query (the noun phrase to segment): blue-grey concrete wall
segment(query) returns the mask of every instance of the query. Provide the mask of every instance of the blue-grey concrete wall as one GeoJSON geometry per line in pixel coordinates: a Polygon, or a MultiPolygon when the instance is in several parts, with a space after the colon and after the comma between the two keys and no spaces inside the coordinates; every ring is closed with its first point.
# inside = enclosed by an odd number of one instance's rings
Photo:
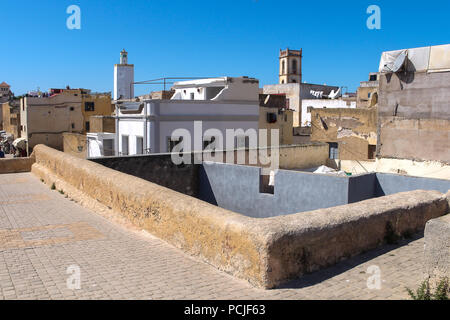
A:
{"type": "Polygon", "coordinates": [[[275,183],[274,194],[260,193],[260,168],[256,167],[224,164],[220,163],[203,163],[204,173],[200,179],[200,189],[199,194],[201,199],[209,202],[213,198],[220,207],[250,216],[260,218],[289,214],[348,204],[348,194],[349,178],[320,175],[316,174],[297,171],[279,170],[275,176],[275,183]]]}
{"type": "Polygon", "coordinates": [[[263,218],[302,212],[348,204],[376,197],[420,189],[427,190],[435,190],[445,193],[450,189],[450,180],[411,177],[392,174],[372,173],[348,177],[341,177],[297,171],[283,170],[278,170],[275,176],[274,194],[260,193],[260,179],[261,169],[257,167],[218,163],[205,163],[199,171],[200,175],[199,198],[226,209],[252,217],[263,218]]]}
{"type": "Polygon", "coordinates": [[[349,180],[348,199],[348,203],[353,203],[373,198],[376,194],[376,173],[370,173],[369,174],[359,175],[350,177],[349,180]]]}
{"type": "Polygon", "coordinates": [[[446,194],[449,189],[450,191],[450,180],[439,179],[407,176],[392,174],[381,173],[377,173],[376,196],[380,196],[389,195],[397,193],[402,192],[417,190],[435,190],[446,194]]]}

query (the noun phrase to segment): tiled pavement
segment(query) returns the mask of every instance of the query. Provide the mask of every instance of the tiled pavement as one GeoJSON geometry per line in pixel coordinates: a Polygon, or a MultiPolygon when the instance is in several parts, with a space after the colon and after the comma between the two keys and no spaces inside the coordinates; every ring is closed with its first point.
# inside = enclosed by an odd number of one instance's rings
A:
{"type": "Polygon", "coordinates": [[[403,299],[407,298],[405,287],[416,288],[422,277],[422,260],[423,240],[420,235],[400,246],[388,246],[356,257],[329,268],[301,278],[275,290],[264,290],[253,288],[247,283],[222,272],[209,265],[196,260],[157,238],[126,229],[82,207],[41,182],[30,173],[0,175],[0,299],[403,299]],[[381,289],[369,289],[366,282],[371,275],[365,272],[371,266],[377,266],[381,273],[381,289]],[[73,275],[67,273],[69,266],[78,266],[80,271],[80,289],[69,289],[67,283],[73,275]]]}

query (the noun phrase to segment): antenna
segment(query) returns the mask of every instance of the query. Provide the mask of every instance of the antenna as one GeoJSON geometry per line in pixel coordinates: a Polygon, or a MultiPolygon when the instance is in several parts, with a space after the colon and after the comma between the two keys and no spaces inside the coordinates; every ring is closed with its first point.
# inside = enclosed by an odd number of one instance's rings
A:
{"type": "Polygon", "coordinates": [[[405,51],[404,51],[396,58],[393,64],[392,72],[398,72],[405,64],[407,56],[407,52],[405,51]]]}

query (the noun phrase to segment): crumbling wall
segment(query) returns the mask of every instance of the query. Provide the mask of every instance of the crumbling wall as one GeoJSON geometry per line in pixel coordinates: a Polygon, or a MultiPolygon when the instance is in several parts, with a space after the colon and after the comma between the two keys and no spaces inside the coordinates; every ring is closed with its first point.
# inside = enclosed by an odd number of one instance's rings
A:
{"type": "MultiPolygon", "coordinates": [[[[430,283],[431,287],[436,287],[443,278],[450,279],[450,214],[439,218],[428,221],[425,228],[424,267],[426,275],[430,278],[430,283]]],[[[450,192],[449,195],[449,202],[450,200],[450,192]]]]}
{"type": "Polygon", "coordinates": [[[23,158],[8,158],[0,159],[0,174],[15,173],[23,172],[27,172],[31,171],[31,167],[32,165],[35,161],[34,155],[29,156],[31,157],[23,158]]]}
{"type": "Polygon", "coordinates": [[[379,102],[378,106],[379,118],[379,130],[378,153],[380,157],[416,160],[435,160],[450,164],[450,72],[429,73],[423,72],[401,72],[397,73],[380,74],[379,102]]]}
{"type": "Polygon", "coordinates": [[[339,147],[339,159],[346,160],[368,160],[370,151],[369,145],[375,146],[377,141],[377,113],[376,108],[370,109],[360,109],[338,108],[336,109],[312,109],[311,114],[311,124],[312,128],[311,141],[330,142],[337,142],[339,147]]]}

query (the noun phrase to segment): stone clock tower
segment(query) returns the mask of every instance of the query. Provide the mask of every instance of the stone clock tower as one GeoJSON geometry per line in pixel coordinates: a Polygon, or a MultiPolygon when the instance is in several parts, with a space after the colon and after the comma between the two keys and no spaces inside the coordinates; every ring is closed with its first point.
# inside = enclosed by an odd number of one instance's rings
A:
{"type": "Polygon", "coordinates": [[[298,50],[293,50],[288,49],[284,50],[280,50],[279,59],[279,84],[297,83],[301,83],[302,79],[302,49],[298,50]]]}

